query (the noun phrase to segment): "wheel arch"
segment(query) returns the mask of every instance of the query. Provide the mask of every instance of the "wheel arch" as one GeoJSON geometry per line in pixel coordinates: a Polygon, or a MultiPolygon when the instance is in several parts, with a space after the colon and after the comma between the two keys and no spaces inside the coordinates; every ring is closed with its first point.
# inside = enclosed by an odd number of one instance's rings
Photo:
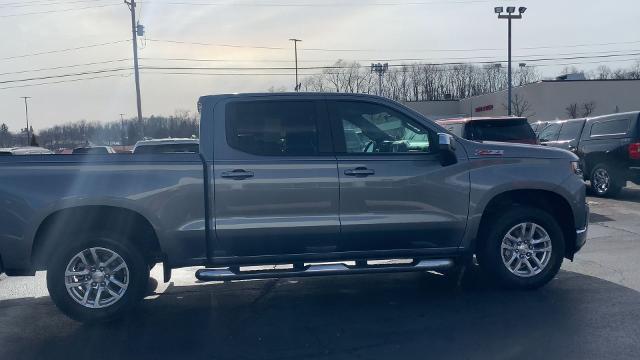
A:
{"type": "Polygon", "coordinates": [[[476,252],[483,246],[486,239],[486,235],[493,219],[511,206],[529,206],[537,208],[550,213],[558,222],[558,224],[562,230],[565,242],[565,257],[572,258],[574,252],[576,237],[575,226],[575,222],[571,205],[563,196],[555,192],[549,190],[535,189],[521,189],[519,190],[511,190],[502,192],[492,197],[485,206],[480,221],[476,238],[473,247],[473,251],[476,252]]]}
{"type": "Polygon", "coordinates": [[[142,252],[149,264],[154,264],[162,260],[163,256],[157,232],[149,220],[138,212],[124,207],[97,205],[84,205],[60,209],[50,214],[42,220],[35,233],[32,244],[31,255],[32,267],[36,270],[42,270],[46,269],[47,256],[68,237],[83,232],[89,231],[115,233],[122,236],[122,238],[135,244],[142,252]]]}

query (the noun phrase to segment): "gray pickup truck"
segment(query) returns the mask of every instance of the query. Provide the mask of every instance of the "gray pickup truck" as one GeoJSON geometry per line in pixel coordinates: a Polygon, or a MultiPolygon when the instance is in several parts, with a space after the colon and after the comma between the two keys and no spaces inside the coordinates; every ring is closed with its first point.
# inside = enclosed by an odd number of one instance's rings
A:
{"type": "Polygon", "coordinates": [[[194,275],[201,281],[211,281],[412,271],[451,271],[475,262],[499,283],[511,288],[534,288],[544,285],[556,275],[564,258],[572,259],[586,240],[588,209],[577,157],[568,151],[540,146],[468,141],[452,135],[440,126],[396,102],[374,96],[343,94],[244,94],[203,96],[198,103],[201,116],[199,153],[104,155],[37,155],[26,157],[0,157],[0,270],[10,275],[32,275],[38,270],[47,270],[47,284],[52,299],[67,316],[86,322],[109,320],[132,309],[145,296],[151,267],[163,262],[167,282],[174,267],[202,266],[194,275]]]}

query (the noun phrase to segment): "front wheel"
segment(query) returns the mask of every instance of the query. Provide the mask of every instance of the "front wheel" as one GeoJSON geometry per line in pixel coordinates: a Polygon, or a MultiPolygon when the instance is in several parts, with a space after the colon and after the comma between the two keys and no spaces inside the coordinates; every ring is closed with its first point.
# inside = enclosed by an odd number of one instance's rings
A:
{"type": "Polygon", "coordinates": [[[512,288],[529,289],[540,287],[552,280],[558,272],[563,261],[565,245],[561,228],[553,217],[547,212],[536,208],[524,207],[519,206],[495,218],[486,234],[482,248],[478,252],[481,267],[489,272],[489,274],[503,286],[512,288]]]}
{"type": "Polygon", "coordinates": [[[47,270],[47,284],[51,298],[59,309],[68,316],[78,321],[85,322],[97,322],[111,320],[132,309],[143,297],[149,281],[149,268],[144,259],[136,247],[125,241],[117,241],[112,237],[97,235],[81,235],[80,241],[76,244],[64,247],[53,255],[47,270]]]}

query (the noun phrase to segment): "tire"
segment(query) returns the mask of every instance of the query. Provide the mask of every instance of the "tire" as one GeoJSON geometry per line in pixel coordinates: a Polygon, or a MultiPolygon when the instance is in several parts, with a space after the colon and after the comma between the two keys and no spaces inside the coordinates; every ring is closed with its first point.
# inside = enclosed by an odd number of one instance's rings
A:
{"type": "Polygon", "coordinates": [[[611,166],[604,163],[599,163],[593,167],[590,177],[590,182],[591,184],[590,189],[593,194],[600,197],[612,197],[618,195],[623,187],[623,184],[617,171],[611,166]]]}
{"type": "Polygon", "coordinates": [[[100,234],[83,234],[78,242],[63,247],[53,254],[47,268],[47,286],[51,297],[56,306],[65,314],[75,320],[86,323],[91,323],[109,321],[117,318],[132,310],[141,300],[145,296],[149,282],[149,267],[141,253],[134,245],[119,237],[100,234]],[[103,265],[104,271],[100,271],[100,265],[96,266],[91,248],[95,252],[99,260],[103,265]],[[73,270],[77,275],[65,276],[68,269],[73,270]],[[67,283],[73,283],[68,291],[67,283]],[[117,257],[113,258],[114,253],[117,257]]]}
{"type": "Polygon", "coordinates": [[[565,244],[561,228],[552,215],[543,210],[531,207],[518,206],[491,219],[490,228],[484,232],[486,236],[478,252],[478,259],[482,270],[487,272],[490,277],[503,287],[518,289],[534,289],[545,285],[556,276],[562,264],[565,251],[565,244]],[[532,243],[527,236],[521,237],[521,243],[506,239],[508,234],[517,239],[522,229],[521,224],[527,224],[525,234],[530,234],[532,228],[531,223],[536,225],[532,243]],[[547,248],[551,245],[549,252],[541,251],[547,248]],[[544,238],[549,238],[543,242],[537,242],[544,238]],[[507,260],[512,260],[507,268],[507,260]],[[528,242],[533,247],[527,247],[528,242]],[[520,260],[522,265],[517,266],[520,260]]]}

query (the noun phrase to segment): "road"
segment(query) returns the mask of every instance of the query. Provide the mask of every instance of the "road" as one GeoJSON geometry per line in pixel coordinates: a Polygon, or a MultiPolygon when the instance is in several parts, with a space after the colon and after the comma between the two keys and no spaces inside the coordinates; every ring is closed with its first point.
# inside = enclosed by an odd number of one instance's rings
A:
{"type": "MultiPolygon", "coordinates": [[[[175,271],[171,284],[159,284],[131,318],[107,325],[86,326],[68,319],[58,312],[47,296],[43,272],[31,278],[0,278],[0,359],[62,359],[71,358],[112,359],[326,359],[344,358],[383,359],[406,357],[472,359],[548,358],[555,359],[637,359],[640,352],[640,279],[637,261],[640,250],[640,187],[626,188],[617,199],[589,198],[592,212],[588,243],[573,262],[566,261],[557,279],[538,291],[505,291],[494,287],[476,271],[469,271],[459,288],[442,276],[418,273],[273,280],[207,284],[197,283],[190,269],[175,271]]],[[[161,279],[161,269],[157,266],[152,274],[161,279]]]]}

